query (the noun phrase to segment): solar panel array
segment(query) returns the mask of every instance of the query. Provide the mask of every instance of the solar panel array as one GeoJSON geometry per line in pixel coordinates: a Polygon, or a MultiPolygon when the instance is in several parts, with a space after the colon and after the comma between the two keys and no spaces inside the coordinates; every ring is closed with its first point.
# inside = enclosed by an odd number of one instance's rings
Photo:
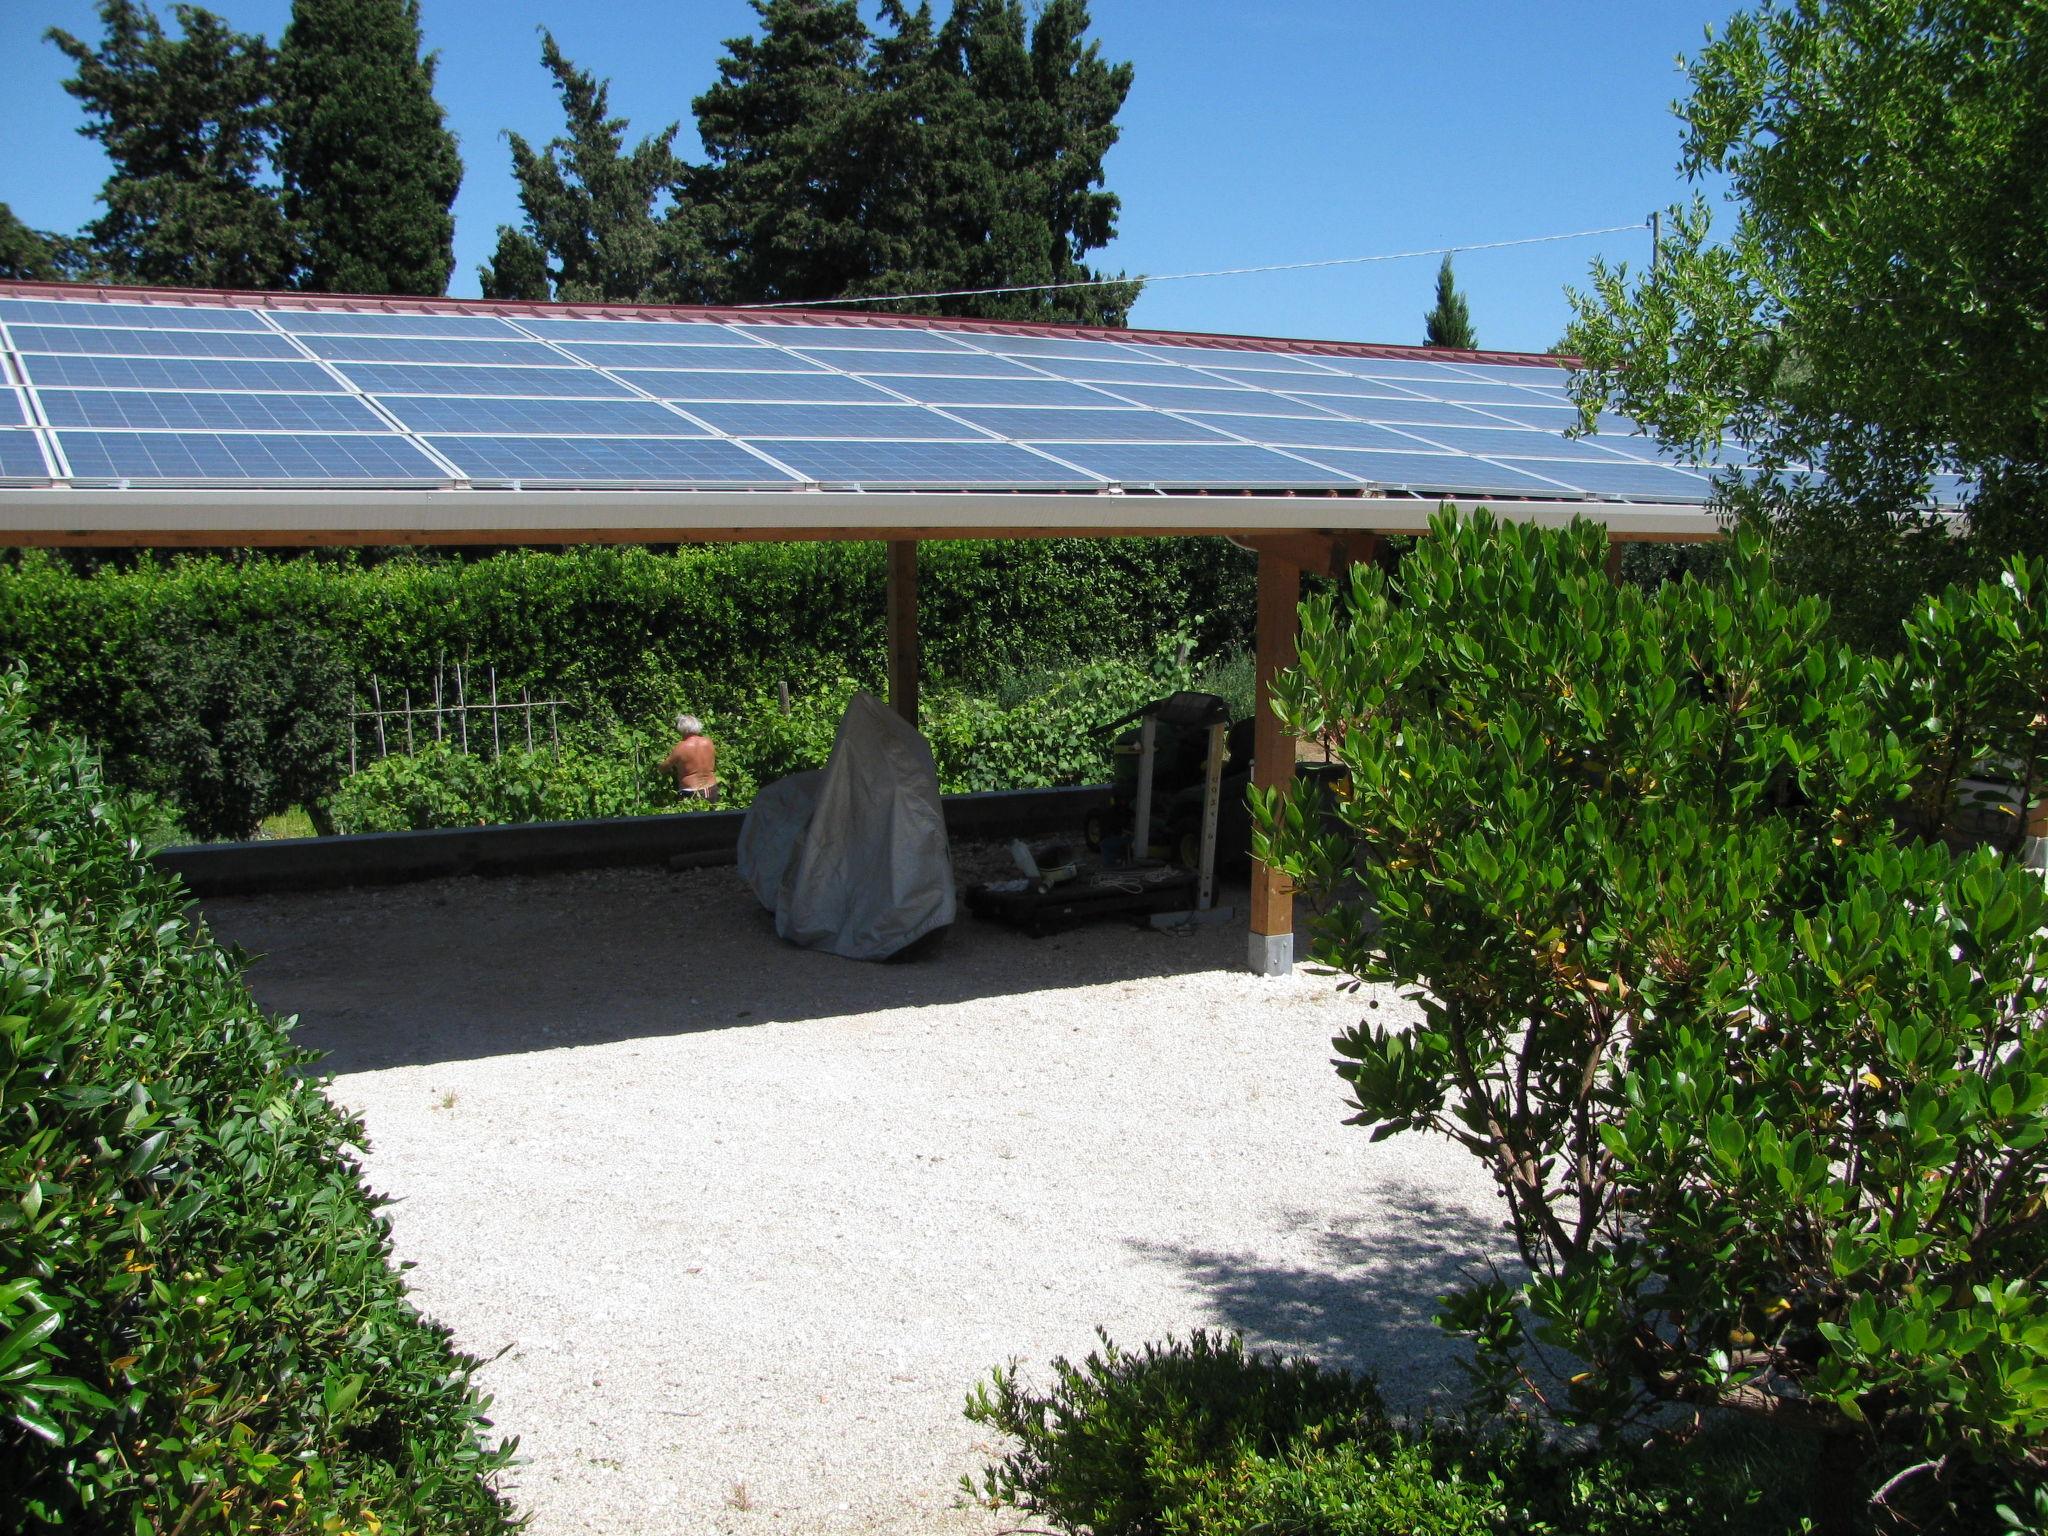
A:
{"type": "Polygon", "coordinates": [[[1620,418],[1603,418],[1598,436],[1573,440],[1564,368],[1368,357],[852,323],[626,319],[0,298],[0,482],[165,485],[962,489],[1357,490],[1700,504],[1709,497],[1709,470],[1672,463],[1620,418]]]}

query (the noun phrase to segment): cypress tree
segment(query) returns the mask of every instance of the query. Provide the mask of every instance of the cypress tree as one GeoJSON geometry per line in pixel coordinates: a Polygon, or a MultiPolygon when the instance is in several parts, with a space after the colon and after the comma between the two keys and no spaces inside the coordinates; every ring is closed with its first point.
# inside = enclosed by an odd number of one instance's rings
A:
{"type": "Polygon", "coordinates": [[[79,131],[103,144],[114,168],[100,195],[106,210],[85,231],[97,266],[108,280],[178,286],[271,289],[285,287],[294,267],[293,243],[266,168],[276,135],[276,56],[261,36],[235,33],[218,15],[188,4],[172,7],[181,36],[168,37],[153,12],[132,0],[100,0],[98,12],[106,33],[97,48],[58,28],[45,34],[77,67],[63,88],[83,104],[89,122],[79,131]]]}
{"type": "Polygon", "coordinates": [[[1435,307],[1425,314],[1425,345],[1466,350],[1477,349],[1477,343],[1466,298],[1455,289],[1451,258],[1447,253],[1443,258],[1437,277],[1435,307]]]}
{"type": "Polygon", "coordinates": [[[85,276],[88,268],[87,254],[80,242],[72,237],[35,230],[22,221],[6,203],[0,203],[0,277],[41,281],[76,280],[85,276]]]}
{"type": "Polygon", "coordinates": [[[280,161],[284,209],[301,247],[300,286],[314,291],[438,295],[444,293],[454,264],[452,206],[463,175],[456,144],[433,93],[436,56],[423,54],[418,0],[296,0],[281,45],[280,161]]]}
{"type": "Polygon", "coordinates": [[[751,0],[760,21],[760,36],[728,39],[717,82],[692,104],[708,162],[690,176],[693,195],[712,213],[710,242],[727,297],[739,303],[835,298],[863,285],[886,264],[879,259],[892,212],[871,195],[881,170],[864,152],[875,132],[869,57],[873,40],[854,0],[751,0]]]}
{"type": "Polygon", "coordinates": [[[609,83],[575,67],[543,29],[542,62],[553,77],[566,114],[566,133],[537,151],[521,136],[508,132],[525,224],[524,231],[503,230],[492,262],[479,270],[485,294],[494,297],[534,297],[536,263],[557,300],[584,302],[694,302],[708,297],[700,236],[692,209],[677,196],[685,169],[672,147],[679,123],[643,139],[629,152],[624,149],[627,120],[609,116],[609,83]]]}

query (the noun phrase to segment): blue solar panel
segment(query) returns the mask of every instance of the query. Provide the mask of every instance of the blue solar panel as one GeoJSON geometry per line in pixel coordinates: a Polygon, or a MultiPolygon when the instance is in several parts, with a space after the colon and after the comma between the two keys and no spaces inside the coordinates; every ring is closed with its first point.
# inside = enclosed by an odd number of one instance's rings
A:
{"type": "Polygon", "coordinates": [[[1309,418],[1328,415],[1319,406],[1285,398],[1262,390],[1114,384],[1105,384],[1100,387],[1116,395],[1163,411],[1230,412],[1309,418]]]}
{"type": "Polygon", "coordinates": [[[1585,462],[1558,463],[1545,460],[1497,460],[1510,467],[1561,482],[1564,486],[1598,495],[1637,499],[1654,498],[1697,504],[1705,500],[1711,489],[1705,477],[1661,466],[1617,460],[1608,465],[1585,462]]]}
{"type": "Polygon", "coordinates": [[[632,436],[709,436],[703,427],[654,402],[633,400],[515,399],[473,399],[390,396],[379,401],[411,430],[424,433],[518,434],[632,436]]]}
{"type": "Polygon", "coordinates": [[[866,350],[823,350],[802,354],[826,365],[852,373],[870,375],[947,375],[965,377],[1006,377],[1029,378],[1045,376],[994,356],[960,350],[945,353],[910,351],[866,350]]]}
{"type": "Polygon", "coordinates": [[[1433,391],[1447,381],[1472,381],[1454,365],[1424,360],[1409,361],[1383,358],[1330,357],[1322,359],[1326,366],[1344,372],[1364,377],[1413,383],[1433,391]]]}
{"type": "Polygon", "coordinates": [[[301,335],[363,335],[420,338],[447,338],[518,339],[519,333],[501,319],[478,315],[366,312],[330,310],[273,310],[272,315],[282,329],[301,335]]]}
{"type": "Polygon", "coordinates": [[[1550,389],[1564,389],[1572,376],[1573,370],[1561,365],[1532,364],[1528,365],[1471,363],[1460,362],[1453,365],[1459,373],[1496,382],[1550,389]]]}
{"type": "Polygon", "coordinates": [[[16,426],[26,424],[29,420],[25,400],[18,391],[7,388],[0,388],[0,426],[16,426]]]}
{"type": "MultiPolygon", "coordinates": [[[[1050,360],[1139,360],[1139,354],[1126,344],[1080,339],[976,333],[962,333],[956,338],[963,342],[999,354],[1050,360]]],[[[1063,371],[1057,362],[1052,362],[1051,372],[1063,371]]]]}
{"type": "Polygon", "coordinates": [[[557,397],[630,398],[629,390],[593,371],[566,366],[558,368],[498,368],[455,365],[348,364],[336,366],[364,392],[374,394],[408,394],[486,397],[557,397]]]}
{"type": "Polygon", "coordinates": [[[1261,373],[1321,373],[1324,359],[1298,354],[1246,350],[1158,345],[1143,345],[1134,349],[1153,359],[1193,368],[1222,368],[1261,373]]]}
{"type": "Polygon", "coordinates": [[[1236,383],[1273,389],[1295,396],[1320,400],[1326,396],[1341,396],[1362,399],[1420,399],[1419,387],[1409,388],[1387,381],[1377,381],[1351,376],[1290,376],[1284,379],[1241,371],[1209,370],[1236,383]]]}
{"type": "Polygon", "coordinates": [[[1476,380],[1453,380],[1428,386],[1429,392],[1440,398],[1463,403],[1521,406],[1527,405],[1548,406],[1562,402],[1564,397],[1543,391],[1476,380]]]}
{"type": "Polygon", "coordinates": [[[516,339],[494,340],[393,337],[360,337],[317,335],[304,338],[304,344],[318,357],[339,361],[478,364],[483,365],[559,365],[564,362],[559,353],[537,342],[516,339]]]}
{"type": "Polygon", "coordinates": [[[789,324],[785,325],[739,325],[734,328],[758,340],[794,349],[856,349],[872,351],[959,351],[965,349],[943,333],[929,329],[874,326],[829,326],[789,324]]]}
{"type": "Polygon", "coordinates": [[[807,370],[814,366],[787,354],[765,346],[697,346],[681,347],[638,343],[606,344],[580,343],[565,344],[563,350],[583,361],[602,368],[694,369],[786,372],[807,370]]]}
{"type": "Polygon", "coordinates": [[[1346,487],[1354,483],[1345,476],[1267,448],[1246,444],[1155,444],[1091,443],[1058,445],[1054,450],[1062,457],[1120,484],[1192,489],[1237,489],[1346,487]]]}
{"type": "Polygon", "coordinates": [[[256,310],[167,304],[149,305],[19,299],[0,299],[0,321],[13,324],[260,331],[267,329],[256,310]]]}
{"type": "Polygon", "coordinates": [[[856,484],[870,487],[971,488],[1097,488],[1101,481],[1014,445],[999,443],[874,443],[809,441],[780,441],[767,446],[774,456],[808,479],[829,484],[856,484]]]}
{"type": "MultiPolygon", "coordinates": [[[[1602,432],[1574,440],[1604,450],[1611,455],[1618,454],[1633,459],[1668,464],[1680,462],[1675,456],[1663,450],[1655,440],[1641,435],[1622,435],[1610,432],[1602,432]]],[[[1715,462],[1747,463],[1747,455],[1737,447],[1715,457],[1715,462]]]]}
{"type": "Polygon", "coordinates": [[[1102,359],[1082,359],[1076,360],[1039,358],[1033,360],[1038,367],[1067,379],[1084,382],[1155,384],[1200,384],[1214,382],[1159,363],[1102,359]]]}
{"type": "Polygon", "coordinates": [[[716,438],[579,438],[436,436],[429,440],[433,448],[461,468],[469,479],[581,483],[636,483],[687,486],[788,485],[788,477],[733,442],[716,438]]]}
{"type": "Polygon", "coordinates": [[[609,320],[519,316],[516,321],[519,328],[549,342],[589,341],[598,342],[653,342],[684,345],[707,344],[732,345],[740,339],[730,327],[718,324],[690,321],[609,320]]]}
{"type": "Polygon", "coordinates": [[[1090,387],[1062,380],[1035,378],[935,378],[892,376],[886,381],[889,389],[923,402],[945,405],[989,404],[1023,406],[1097,406],[1118,404],[1111,396],[1090,387]]]}
{"type": "Polygon", "coordinates": [[[400,483],[447,480],[447,474],[407,439],[397,435],[288,435],[241,433],[137,433],[66,431],[56,435],[76,477],[163,480],[244,481],[271,484],[301,481],[400,483]]]}
{"type": "Polygon", "coordinates": [[[350,431],[389,432],[392,428],[362,401],[352,396],[164,391],[74,391],[47,389],[40,392],[44,409],[52,426],[120,429],[350,431]]]}
{"type": "Polygon", "coordinates": [[[0,477],[44,479],[50,476],[38,447],[35,434],[26,429],[0,430],[0,477]]]}
{"type": "Polygon", "coordinates": [[[1215,434],[1198,424],[1153,411],[1121,409],[1086,410],[985,407],[959,407],[957,413],[965,419],[1019,441],[1110,441],[1155,442],[1216,441],[1215,434]]]}
{"type": "Polygon", "coordinates": [[[1547,431],[1562,432],[1576,425],[1580,416],[1575,408],[1542,404],[1518,404],[1486,403],[1473,405],[1471,409],[1484,412],[1487,416],[1520,425],[1547,431]]]}
{"type": "Polygon", "coordinates": [[[1420,399],[1394,400],[1378,398],[1317,396],[1315,402],[1329,410],[1356,419],[1400,425],[1434,426],[1495,427],[1503,425],[1483,413],[1480,407],[1464,407],[1446,402],[1420,399]]]}
{"type": "Polygon", "coordinates": [[[1583,440],[1568,439],[1560,435],[1506,427],[1461,427],[1411,425],[1408,430],[1436,445],[1476,457],[1545,458],[1607,464],[1621,462],[1621,457],[1583,440]]]}
{"type": "Polygon", "coordinates": [[[269,333],[28,326],[10,326],[11,340],[18,351],[36,353],[242,358],[298,359],[303,356],[288,338],[269,333]]]}
{"type": "Polygon", "coordinates": [[[1536,476],[1448,454],[1323,448],[1298,450],[1318,462],[1380,486],[1439,494],[1509,494],[1531,497],[1554,497],[1564,494],[1556,484],[1536,476]]]}
{"type": "Polygon", "coordinates": [[[40,387],[62,386],[119,388],[277,391],[297,393],[343,393],[345,387],[321,366],[308,362],[267,362],[232,360],[36,355],[22,359],[29,381],[40,387]]]}
{"type": "Polygon", "coordinates": [[[1326,447],[1405,450],[1412,451],[1424,446],[1414,438],[1389,427],[1338,419],[1313,420],[1234,416],[1205,416],[1204,423],[1252,440],[1284,447],[1326,447]]]}
{"type": "Polygon", "coordinates": [[[757,403],[692,403],[687,409],[723,433],[750,438],[781,438],[915,439],[988,441],[989,435],[923,407],[904,405],[828,405],[757,403]]]}
{"type": "Polygon", "coordinates": [[[743,373],[719,371],[643,370],[618,370],[618,377],[649,393],[667,399],[683,401],[724,400],[801,401],[824,403],[867,401],[885,404],[892,398],[882,390],[846,376],[829,373],[743,373]]]}

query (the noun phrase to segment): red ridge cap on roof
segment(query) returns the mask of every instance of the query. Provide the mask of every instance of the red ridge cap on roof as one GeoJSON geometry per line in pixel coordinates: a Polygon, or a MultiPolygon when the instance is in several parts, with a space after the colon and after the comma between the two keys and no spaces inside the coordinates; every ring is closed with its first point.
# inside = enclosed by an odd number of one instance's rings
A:
{"type": "Polygon", "coordinates": [[[1228,334],[1095,327],[1055,323],[996,321],[959,317],[902,315],[828,308],[755,309],[736,307],[571,303],[105,285],[0,279],[0,297],[142,302],[173,306],[200,303],[229,307],[470,315],[693,320],[756,324],[827,324],[854,328],[951,330],[968,333],[1114,341],[1173,346],[1203,346],[1254,352],[1569,367],[1580,361],[1576,357],[1498,350],[1466,350],[1385,343],[1359,343],[1228,334]]]}

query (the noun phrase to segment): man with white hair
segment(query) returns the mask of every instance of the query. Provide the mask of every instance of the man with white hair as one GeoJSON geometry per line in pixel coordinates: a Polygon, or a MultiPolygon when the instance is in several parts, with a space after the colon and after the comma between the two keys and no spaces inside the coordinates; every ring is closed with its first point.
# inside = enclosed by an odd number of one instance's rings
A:
{"type": "Polygon", "coordinates": [[[718,796],[715,743],[706,735],[701,721],[695,716],[685,713],[677,715],[675,723],[679,738],[661,764],[663,772],[674,774],[679,797],[684,800],[698,800],[714,805],[718,796]]]}

